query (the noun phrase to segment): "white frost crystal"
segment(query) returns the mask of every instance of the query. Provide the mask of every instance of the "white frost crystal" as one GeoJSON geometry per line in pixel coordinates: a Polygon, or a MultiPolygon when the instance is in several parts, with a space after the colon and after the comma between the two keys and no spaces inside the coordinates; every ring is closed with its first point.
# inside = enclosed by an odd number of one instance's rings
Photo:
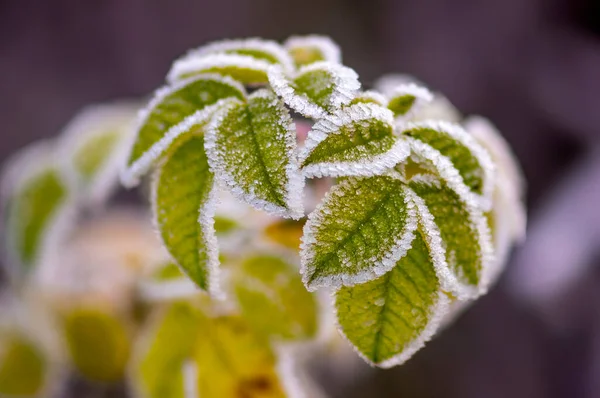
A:
{"type": "Polygon", "coordinates": [[[360,87],[358,76],[355,71],[343,65],[324,61],[319,61],[302,67],[294,76],[288,76],[280,66],[271,66],[268,71],[269,81],[276,94],[282,98],[287,105],[297,112],[305,116],[318,119],[327,115],[329,111],[347,104],[355,97],[357,91],[360,87]],[[298,90],[296,81],[310,74],[320,74],[328,76],[326,81],[316,80],[309,87],[323,96],[319,99],[298,90]],[[324,90],[326,94],[321,94],[324,90]]]}

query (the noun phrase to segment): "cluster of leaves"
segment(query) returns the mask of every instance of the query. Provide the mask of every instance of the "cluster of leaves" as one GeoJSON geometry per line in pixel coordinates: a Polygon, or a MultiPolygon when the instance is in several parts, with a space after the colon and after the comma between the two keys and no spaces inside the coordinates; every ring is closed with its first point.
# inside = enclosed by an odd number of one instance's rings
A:
{"type": "Polygon", "coordinates": [[[434,97],[428,90],[413,83],[397,84],[386,88],[385,95],[375,91],[361,91],[357,73],[342,64],[337,46],[325,37],[292,37],[284,45],[261,39],[222,41],[193,50],[173,64],[164,87],[159,89],[146,108],[140,112],[135,140],[121,178],[124,185],[135,186],[142,175],[154,167],[152,198],[155,222],[165,245],[181,270],[212,297],[220,297],[219,256],[214,218],[218,187],[230,192],[235,198],[271,215],[294,219],[304,218],[302,194],[306,178],[336,177],[338,182],[306,219],[300,250],[302,279],[308,290],[327,288],[336,290],[334,304],[340,330],[368,362],[385,368],[405,361],[435,333],[452,302],[471,300],[485,292],[493,278],[494,251],[489,222],[495,187],[495,166],[487,150],[459,125],[443,121],[415,121],[413,116],[434,97]],[[298,149],[294,115],[315,121],[302,147],[298,149]]]}
{"type": "MultiPolygon", "coordinates": [[[[472,118],[462,123],[442,97],[403,77],[383,78],[372,91],[362,91],[357,73],[342,64],[337,45],[322,36],[290,37],[283,45],[261,38],[216,42],[191,51],[173,64],[164,87],[158,90],[131,127],[132,105],[91,109],[76,118],[58,140],[36,145],[17,155],[3,175],[2,194],[8,259],[16,286],[45,284],[43,274],[58,274],[54,291],[77,287],[76,305],[61,309],[61,329],[73,368],[91,380],[108,382],[127,375],[134,392],[143,397],[255,397],[316,396],[305,384],[301,389],[292,371],[294,352],[308,348],[324,328],[319,290],[331,291],[337,328],[367,363],[386,368],[406,361],[463,307],[486,291],[499,275],[510,246],[523,235],[524,223],[520,174],[505,142],[484,119],[472,118]],[[152,174],[150,192],[154,222],[166,255],[142,255],[146,248],[130,248],[121,257],[135,269],[136,295],[126,295],[108,266],[85,274],[82,264],[66,270],[81,214],[104,205],[120,174],[122,185],[136,187],[146,174],[152,174]],[[125,313],[117,305],[85,306],[99,285],[111,286],[109,295],[127,300],[125,313]],[[310,126],[306,137],[298,133],[298,123],[310,126]]],[[[3,386],[2,337],[0,332],[0,394],[3,386]]],[[[120,251],[109,244],[106,251],[120,251]]]]}

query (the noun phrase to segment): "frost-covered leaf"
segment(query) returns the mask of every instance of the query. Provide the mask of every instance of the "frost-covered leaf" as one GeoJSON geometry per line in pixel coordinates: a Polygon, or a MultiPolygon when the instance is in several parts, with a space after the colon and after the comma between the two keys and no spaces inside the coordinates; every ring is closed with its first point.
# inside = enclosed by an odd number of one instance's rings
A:
{"type": "Polygon", "coordinates": [[[183,57],[179,60],[186,60],[194,58],[201,58],[216,54],[234,54],[247,56],[273,64],[278,64],[290,71],[294,69],[294,61],[290,55],[281,45],[274,41],[257,38],[246,38],[248,39],[225,40],[213,42],[206,45],[190,51],[183,57]]]}
{"type": "Polygon", "coordinates": [[[425,104],[412,115],[411,116],[411,120],[415,121],[438,120],[442,120],[454,123],[460,123],[462,119],[462,115],[460,113],[448,99],[439,93],[435,93],[433,100],[429,103],[425,104]]]}
{"type": "Polygon", "coordinates": [[[470,201],[476,201],[486,210],[491,207],[491,197],[494,186],[494,165],[487,151],[480,145],[464,130],[460,126],[441,121],[424,121],[426,122],[409,123],[400,134],[409,142],[412,151],[419,157],[432,164],[448,186],[456,191],[461,198],[470,201]]]}
{"type": "Polygon", "coordinates": [[[396,87],[388,97],[388,102],[387,107],[393,112],[396,117],[404,116],[405,117],[412,114],[424,104],[431,102],[434,96],[425,88],[414,84],[406,84],[396,87]]]}
{"type": "Polygon", "coordinates": [[[328,37],[327,36],[313,35],[306,36],[292,36],[285,42],[285,46],[293,58],[298,67],[320,61],[326,61],[336,63],[341,63],[341,52],[337,44],[328,37]]]}
{"type": "Polygon", "coordinates": [[[195,351],[197,370],[197,394],[203,398],[237,398],[243,396],[258,398],[287,397],[282,377],[277,371],[277,359],[266,338],[260,336],[254,333],[250,327],[241,317],[228,316],[211,319],[202,330],[202,334],[198,339],[195,351]]]}
{"type": "Polygon", "coordinates": [[[355,104],[362,103],[374,104],[382,106],[387,106],[388,101],[386,97],[379,93],[375,91],[368,90],[356,94],[355,98],[350,102],[350,106],[355,104]]]}
{"type": "Polygon", "coordinates": [[[20,334],[13,332],[4,332],[0,334],[0,396],[7,397],[31,397],[42,396],[44,390],[48,381],[49,363],[48,359],[45,354],[35,342],[20,334]]]}
{"type": "Polygon", "coordinates": [[[201,288],[215,294],[219,295],[218,276],[218,250],[214,227],[215,197],[214,177],[209,168],[207,157],[204,151],[204,136],[192,136],[170,150],[165,161],[157,171],[153,189],[154,201],[154,213],[159,232],[166,247],[184,273],[201,288]]]}
{"type": "Polygon", "coordinates": [[[507,143],[489,120],[475,115],[465,120],[464,125],[466,130],[483,146],[488,150],[496,166],[496,184],[494,194],[494,205],[488,216],[496,254],[493,266],[490,272],[491,284],[497,279],[505,265],[507,257],[514,243],[524,240],[526,225],[526,210],[522,198],[525,185],[518,162],[507,143]]]}
{"type": "Polygon", "coordinates": [[[519,163],[510,146],[490,121],[482,117],[477,116],[473,116],[466,119],[464,122],[465,129],[488,151],[496,166],[496,190],[509,202],[512,209],[508,215],[511,219],[510,225],[513,230],[514,237],[518,242],[524,238],[526,226],[526,214],[523,202],[523,198],[525,189],[525,183],[519,163]]]}
{"type": "Polygon", "coordinates": [[[157,317],[148,325],[137,345],[131,369],[131,377],[134,389],[140,396],[150,398],[190,398],[185,394],[184,377],[184,366],[193,357],[197,339],[201,338],[201,328],[207,321],[204,314],[191,303],[183,302],[175,302],[161,310],[157,317]]]}
{"type": "Polygon", "coordinates": [[[357,91],[360,87],[358,76],[355,71],[345,66],[330,62],[320,61],[302,67],[293,77],[289,78],[281,67],[274,66],[269,69],[269,81],[273,89],[284,101],[290,108],[305,116],[313,118],[321,118],[344,105],[349,104],[355,96],[357,91]]]}
{"type": "Polygon", "coordinates": [[[97,204],[103,202],[117,184],[119,167],[123,164],[127,155],[127,149],[126,143],[131,124],[135,117],[136,106],[132,103],[121,102],[112,104],[91,106],[86,108],[75,117],[68,125],[62,134],[59,147],[59,156],[64,165],[64,172],[72,175],[77,186],[79,195],[92,204],[97,204]]]}
{"type": "Polygon", "coordinates": [[[156,161],[175,140],[183,134],[201,132],[203,126],[212,114],[219,106],[218,101],[230,97],[241,99],[245,98],[245,90],[241,85],[230,78],[216,75],[202,75],[167,86],[158,90],[146,108],[140,111],[136,129],[137,133],[130,152],[126,167],[121,174],[122,183],[126,186],[131,187],[137,185],[139,179],[156,161]]]}
{"type": "Polygon", "coordinates": [[[303,150],[299,157],[305,175],[309,177],[337,176],[366,176],[382,174],[406,158],[410,153],[409,146],[402,140],[398,140],[393,133],[393,126],[394,118],[391,111],[379,105],[367,103],[359,103],[341,109],[317,122],[309,133],[303,150]]]}
{"type": "Polygon", "coordinates": [[[70,358],[76,370],[90,380],[102,382],[113,382],[120,379],[123,375],[129,358],[130,346],[130,334],[124,321],[114,315],[95,308],[80,308],[71,311],[66,315],[63,324],[65,340],[70,358]]]}
{"type": "Polygon", "coordinates": [[[5,242],[10,265],[30,269],[54,253],[56,245],[67,231],[73,217],[72,189],[59,169],[55,158],[54,146],[46,143],[41,143],[28,148],[9,161],[3,173],[2,182],[2,196],[5,215],[5,242]]]}
{"type": "Polygon", "coordinates": [[[450,300],[446,294],[442,292],[428,247],[420,231],[416,233],[408,253],[398,261],[392,270],[375,280],[351,287],[342,287],[335,295],[335,305],[339,327],[344,335],[355,347],[360,355],[369,362],[385,368],[397,365],[406,361],[428,341],[436,331],[443,316],[446,312],[450,300]]]}
{"type": "Polygon", "coordinates": [[[67,187],[56,169],[48,169],[32,178],[22,186],[12,199],[9,211],[9,227],[10,240],[18,258],[23,265],[30,267],[37,261],[45,243],[46,236],[51,233],[51,227],[61,209],[66,203],[68,195],[67,187]]]}
{"type": "Polygon", "coordinates": [[[310,291],[323,286],[338,287],[344,285],[349,286],[375,279],[391,269],[406,253],[412,241],[417,222],[415,208],[407,195],[405,186],[399,179],[389,176],[379,176],[367,178],[348,178],[343,180],[329,192],[314,212],[309,215],[304,231],[301,253],[303,281],[310,291]]]}
{"type": "Polygon", "coordinates": [[[410,189],[408,195],[416,206],[419,222],[424,231],[442,288],[461,299],[470,298],[477,296],[486,290],[489,280],[488,272],[490,263],[493,259],[493,249],[489,229],[485,218],[480,208],[472,203],[463,201],[455,191],[451,189],[439,179],[431,176],[415,176],[409,183],[410,189]]]}
{"type": "Polygon", "coordinates": [[[246,85],[262,85],[268,83],[268,79],[267,72],[272,63],[265,60],[246,55],[219,53],[198,57],[194,57],[186,58],[175,61],[167,77],[169,82],[174,82],[200,74],[213,73],[230,77],[246,85]]]}
{"type": "Polygon", "coordinates": [[[235,292],[243,315],[254,329],[263,335],[276,337],[284,339],[306,339],[314,337],[317,331],[318,311],[316,298],[306,290],[302,282],[297,268],[277,257],[262,255],[249,258],[244,261],[239,271],[235,275],[235,292]]]}
{"type": "Polygon", "coordinates": [[[236,197],[259,209],[274,215],[296,218],[303,216],[301,197],[303,182],[296,158],[296,133],[295,126],[284,104],[270,90],[262,89],[249,96],[247,103],[232,99],[215,115],[207,129],[205,145],[211,166],[219,181],[226,185],[236,197]]]}

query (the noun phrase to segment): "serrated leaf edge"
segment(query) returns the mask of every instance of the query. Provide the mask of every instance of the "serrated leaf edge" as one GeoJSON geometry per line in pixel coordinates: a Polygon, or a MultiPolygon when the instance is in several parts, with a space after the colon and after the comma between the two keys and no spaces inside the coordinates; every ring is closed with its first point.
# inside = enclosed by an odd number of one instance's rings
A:
{"type": "Polygon", "coordinates": [[[351,180],[347,179],[342,181],[328,192],[313,212],[308,215],[307,221],[304,226],[300,254],[301,263],[300,268],[303,283],[309,291],[315,291],[319,288],[328,288],[337,289],[343,286],[352,286],[373,280],[390,271],[401,258],[407,253],[411,246],[417,226],[417,210],[413,202],[406,193],[408,188],[403,186],[404,196],[404,201],[407,207],[407,219],[404,231],[396,241],[394,246],[387,252],[380,254],[380,258],[373,262],[372,268],[353,274],[342,273],[338,275],[322,277],[310,281],[310,277],[314,274],[314,269],[308,268],[315,255],[313,247],[317,241],[312,232],[316,225],[321,222],[327,200],[347,185],[352,184],[351,180]]]}
{"type": "Polygon", "coordinates": [[[417,352],[434,336],[442,324],[445,316],[448,312],[451,301],[447,294],[442,291],[438,291],[438,299],[436,303],[432,308],[432,315],[422,332],[409,343],[408,343],[403,351],[392,357],[378,363],[374,362],[359,350],[346,335],[339,321],[336,303],[337,290],[332,293],[332,306],[334,313],[335,324],[339,333],[349,344],[357,355],[361,358],[368,364],[373,367],[378,367],[383,369],[387,369],[404,363],[408,360],[417,352]]]}
{"type": "MultiPolygon", "coordinates": [[[[358,80],[358,76],[354,70],[343,65],[324,61],[319,61],[301,67],[298,72],[294,75],[294,79],[304,74],[318,70],[322,70],[327,72],[332,76],[334,89],[330,99],[331,104],[335,109],[347,104],[354,98],[356,91],[360,89],[360,83],[358,80]]],[[[283,99],[286,104],[299,113],[310,118],[319,119],[325,117],[329,112],[325,109],[312,102],[306,95],[296,93],[288,77],[280,66],[276,65],[272,65],[268,71],[269,82],[275,93],[283,99]]]]}
{"type": "MultiPolygon", "coordinates": [[[[494,260],[494,251],[490,231],[486,220],[478,206],[472,203],[463,202],[469,215],[469,221],[476,231],[480,248],[481,269],[480,280],[477,286],[468,285],[461,282],[456,274],[450,268],[446,260],[446,249],[438,227],[433,216],[424,201],[410,188],[406,187],[409,196],[416,207],[417,211],[419,224],[423,227],[423,232],[442,290],[453,294],[460,300],[466,300],[475,298],[485,293],[490,281],[490,273],[494,260]]],[[[429,175],[416,175],[410,181],[427,183],[428,185],[439,184],[439,179],[429,175]]]]}
{"type": "Polygon", "coordinates": [[[449,187],[457,193],[461,199],[470,204],[475,204],[479,206],[485,211],[491,209],[492,203],[492,198],[495,182],[495,166],[488,152],[470,135],[459,125],[443,121],[437,121],[428,120],[420,122],[412,122],[400,126],[400,131],[405,131],[422,128],[435,130],[446,134],[466,147],[477,160],[483,172],[483,181],[482,194],[480,195],[472,191],[465,183],[462,177],[449,158],[443,155],[439,151],[427,144],[417,139],[404,136],[403,138],[409,143],[412,152],[429,161],[435,166],[439,174],[449,187]]]}
{"type": "MultiPolygon", "coordinates": [[[[282,207],[257,197],[255,194],[246,192],[236,184],[232,175],[226,171],[224,161],[216,150],[216,132],[222,121],[235,106],[245,106],[245,103],[236,99],[229,99],[214,115],[206,130],[205,137],[205,150],[208,157],[210,167],[220,184],[231,193],[238,200],[249,204],[256,209],[264,211],[271,215],[295,219],[300,219],[304,215],[303,202],[303,190],[305,181],[299,168],[299,164],[296,155],[291,156],[286,167],[287,182],[285,188],[285,201],[288,208],[282,207]]],[[[295,125],[285,108],[280,106],[281,114],[288,119],[286,143],[286,147],[293,148],[292,152],[296,154],[296,130],[295,125]]],[[[266,97],[269,93],[266,89],[254,92],[249,98],[266,97]]]]}
{"type": "MultiPolygon", "coordinates": [[[[393,113],[388,109],[375,104],[359,103],[339,110],[333,114],[319,120],[308,134],[304,148],[300,151],[299,160],[301,165],[307,159],[315,148],[329,136],[335,134],[341,134],[340,129],[352,123],[365,120],[376,119],[389,125],[392,130],[394,120],[393,113]]],[[[398,139],[391,149],[369,159],[362,159],[352,162],[324,162],[311,164],[302,168],[304,175],[309,178],[315,177],[319,178],[327,176],[331,177],[350,176],[370,176],[382,174],[400,162],[406,159],[410,154],[410,148],[406,142],[398,139]]]]}
{"type": "Polygon", "coordinates": [[[194,126],[208,122],[216,110],[223,106],[228,99],[226,98],[218,101],[214,104],[205,107],[186,117],[179,123],[168,130],[159,141],[155,142],[148,150],[131,165],[121,170],[120,176],[122,185],[128,188],[131,188],[139,184],[140,177],[148,172],[156,162],[180,136],[191,130],[194,126]]]}

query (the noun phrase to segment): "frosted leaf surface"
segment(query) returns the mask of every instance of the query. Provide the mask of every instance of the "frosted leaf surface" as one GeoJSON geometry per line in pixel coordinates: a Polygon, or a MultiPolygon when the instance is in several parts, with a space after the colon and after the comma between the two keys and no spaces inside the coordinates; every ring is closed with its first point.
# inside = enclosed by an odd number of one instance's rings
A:
{"type": "Polygon", "coordinates": [[[200,57],[183,58],[174,62],[167,76],[168,82],[175,82],[198,74],[215,73],[225,76],[228,76],[246,85],[262,85],[268,82],[267,72],[272,63],[262,59],[247,55],[243,55],[222,53],[217,53],[200,57]]]}
{"type": "Polygon", "coordinates": [[[140,396],[151,398],[162,398],[166,397],[179,398],[187,398],[184,389],[183,365],[191,358],[197,339],[201,332],[201,326],[206,322],[205,317],[193,304],[184,302],[175,302],[161,309],[142,332],[142,337],[136,346],[131,368],[131,378],[134,389],[140,396]]]}
{"type": "Polygon", "coordinates": [[[238,39],[217,41],[189,51],[181,60],[186,59],[205,57],[214,54],[234,54],[247,56],[273,64],[279,64],[289,71],[294,70],[294,61],[288,52],[281,45],[274,41],[257,38],[248,38],[246,39],[238,39]]]}
{"type": "Polygon", "coordinates": [[[224,185],[239,199],[248,203],[257,209],[276,215],[293,218],[299,218],[303,215],[302,202],[302,190],[304,182],[298,167],[296,148],[296,133],[295,126],[284,104],[270,90],[262,89],[250,95],[247,103],[231,99],[215,116],[207,128],[205,145],[211,167],[216,174],[219,181],[224,185]]]}
{"type": "Polygon", "coordinates": [[[255,333],[242,317],[226,316],[209,320],[203,327],[202,334],[198,339],[194,353],[197,366],[197,387],[198,395],[204,398],[236,398],[244,395],[255,398],[283,398],[287,396],[282,376],[278,373],[277,364],[277,359],[266,338],[255,333]]]}
{"type": "Polygon", "coordinates": [[[493,249],[490,232],[485,218],[480,208],[472,203],[464,202],[456,193],[440,180],[431,176],[424,177],[416,176],[408,183],[412,192],[409,195],[414,203],[418,214],[419,223],[422,227],[443,289],[461,299],[472,298],[484,293],[489,282],[489,276],[487,272],[493,259],[493,249]]]}
{"type": "Polygon", "coordinates": [[[191,116],[222,99],[232,97],[240,99],[245,98],[245,90],[240,84],[229,78],[215,75],[203,75],[179,82],[170,86],[163,87],[157,91],[147,107],[139,112],[134,139],[126,166],[121,175],[121,179],[124,185],[131,187],[137,184],[141,175],[145,173],[152,164],[172,141],[173,138],[188,130],[192,125],[196,125],[197,119],[203,119],[203,115],[191,116]],[[165,137],[169,137],[161,141],[165,137]]]}
{"type": "Polygon", "coordinates": [[[193,136],[172,149],[164,162],[157,171],[153,188],[153,210],[159,232],[166,247],[183,272],[201,288],[215,295],[220,295],[218,276],[218,249],[214,227],[215,197],[214,178],[209,169],[208,162],[204,149],[204,140],[202,136],[193,136]]]}
{"type": "Polygon", "coordinates": [[[302,282],[297,268],[277,257],[262,255],[245,259],[239,271],[235,273],[235,291],[242,314],[247,319],[249,324],[262,335],[277,337],[283,339],[308,339],[314,337],[317,331],[317,324],[319,315],[316,298],[306,290],[302,282]]]}
{"type": "Polygon", "coordinates": [[[341,52],[338,45],[326,36],[312,35],[306,36],[291,36],[285,43],[285,47],[291,55],[297,66],[301,67],[305,65],[320,61],[326,61],[336,63],[341,63],[341,52]]]}
{"type": "Polygon", "coordinates": [[[411,247],[406,255],[398,261],[391,271],[374,280],[351,287],[343,287],[335,294],[335,306],[339,328],[361,356],[370,363],[385,368],[401,364],[407,360],[429,340],[437,330],[443,316],[447,311],[450,299],[441,290],[428,246],[420,231],[416,232],[411,247]]]}
{"type": "Polygon", "coordinates": [[[487,151],[480,145],[464,130],[460,126],[441,121],[427,121],[423,122],[410,123],[404,127],[400,134],[409,142],[412,152],[434,165],[440,175],[451,188],[455,190],[464,200],[476,201],[486,210],[491,207],[491,197],[494,186],[494,165],[487,151]]]}
{"type": "Polygon", "coordinates": [[[366,176],[382,174],[406,158],[410,152],[408,145],[403,141],[397,139],[393,134],[393,126],[394,118],[391,111],[381,106],[370,103],[359,103],[341,109],[317,122],[309,133],[303,150],[300,155],[300,161],[305,175],[309,177],[338,176],[366,176]]]}
{"type": "Polygon", "coordinates": [[[313,118],[322,118],[327,114],[351,102],[360,86],[356,72],[348,67],[330,62],[320,61],[302,67],[293,77],[287,76],[281,67],[274,66],[269,69],[269,81],[273,89],[290,108],[305,116],[313,118]]]}
{"type": "Polygon", "coordinates": [[[393,112],[396,117],[407,117],[418,111],[423,105],[432,101],[433,95],[426,88],[412,84],[406,84],[396,87],[388,97],[388,102],[387,107],[393,112]]]}
{"type": "Polygon", "coordinates": [[[352,105],[360,103],[365,103],[374,104],[386,107],[388,102],[387,98],[381,94],[375,91],[368,90],[366,91],[360,92],[356,94],[355,98],[351,101],[349,105],[352,105]]]}
{"type": "Polygon", "coordinates": [[[303,242],[301,246],[301,270],[303,281],[309,290],[327,286],[331,287],[350,286],[372,280],[392,269],[398,260],[404,256],[410,247],[417,224],[416,217],[416,210],[407,196],[404,184],[398,179],[388,176],[378,176],[366,178],[357,178],[351,177],[343,180],[329,192],[319,206],[309,216],[304,228],[303,242]]]}

